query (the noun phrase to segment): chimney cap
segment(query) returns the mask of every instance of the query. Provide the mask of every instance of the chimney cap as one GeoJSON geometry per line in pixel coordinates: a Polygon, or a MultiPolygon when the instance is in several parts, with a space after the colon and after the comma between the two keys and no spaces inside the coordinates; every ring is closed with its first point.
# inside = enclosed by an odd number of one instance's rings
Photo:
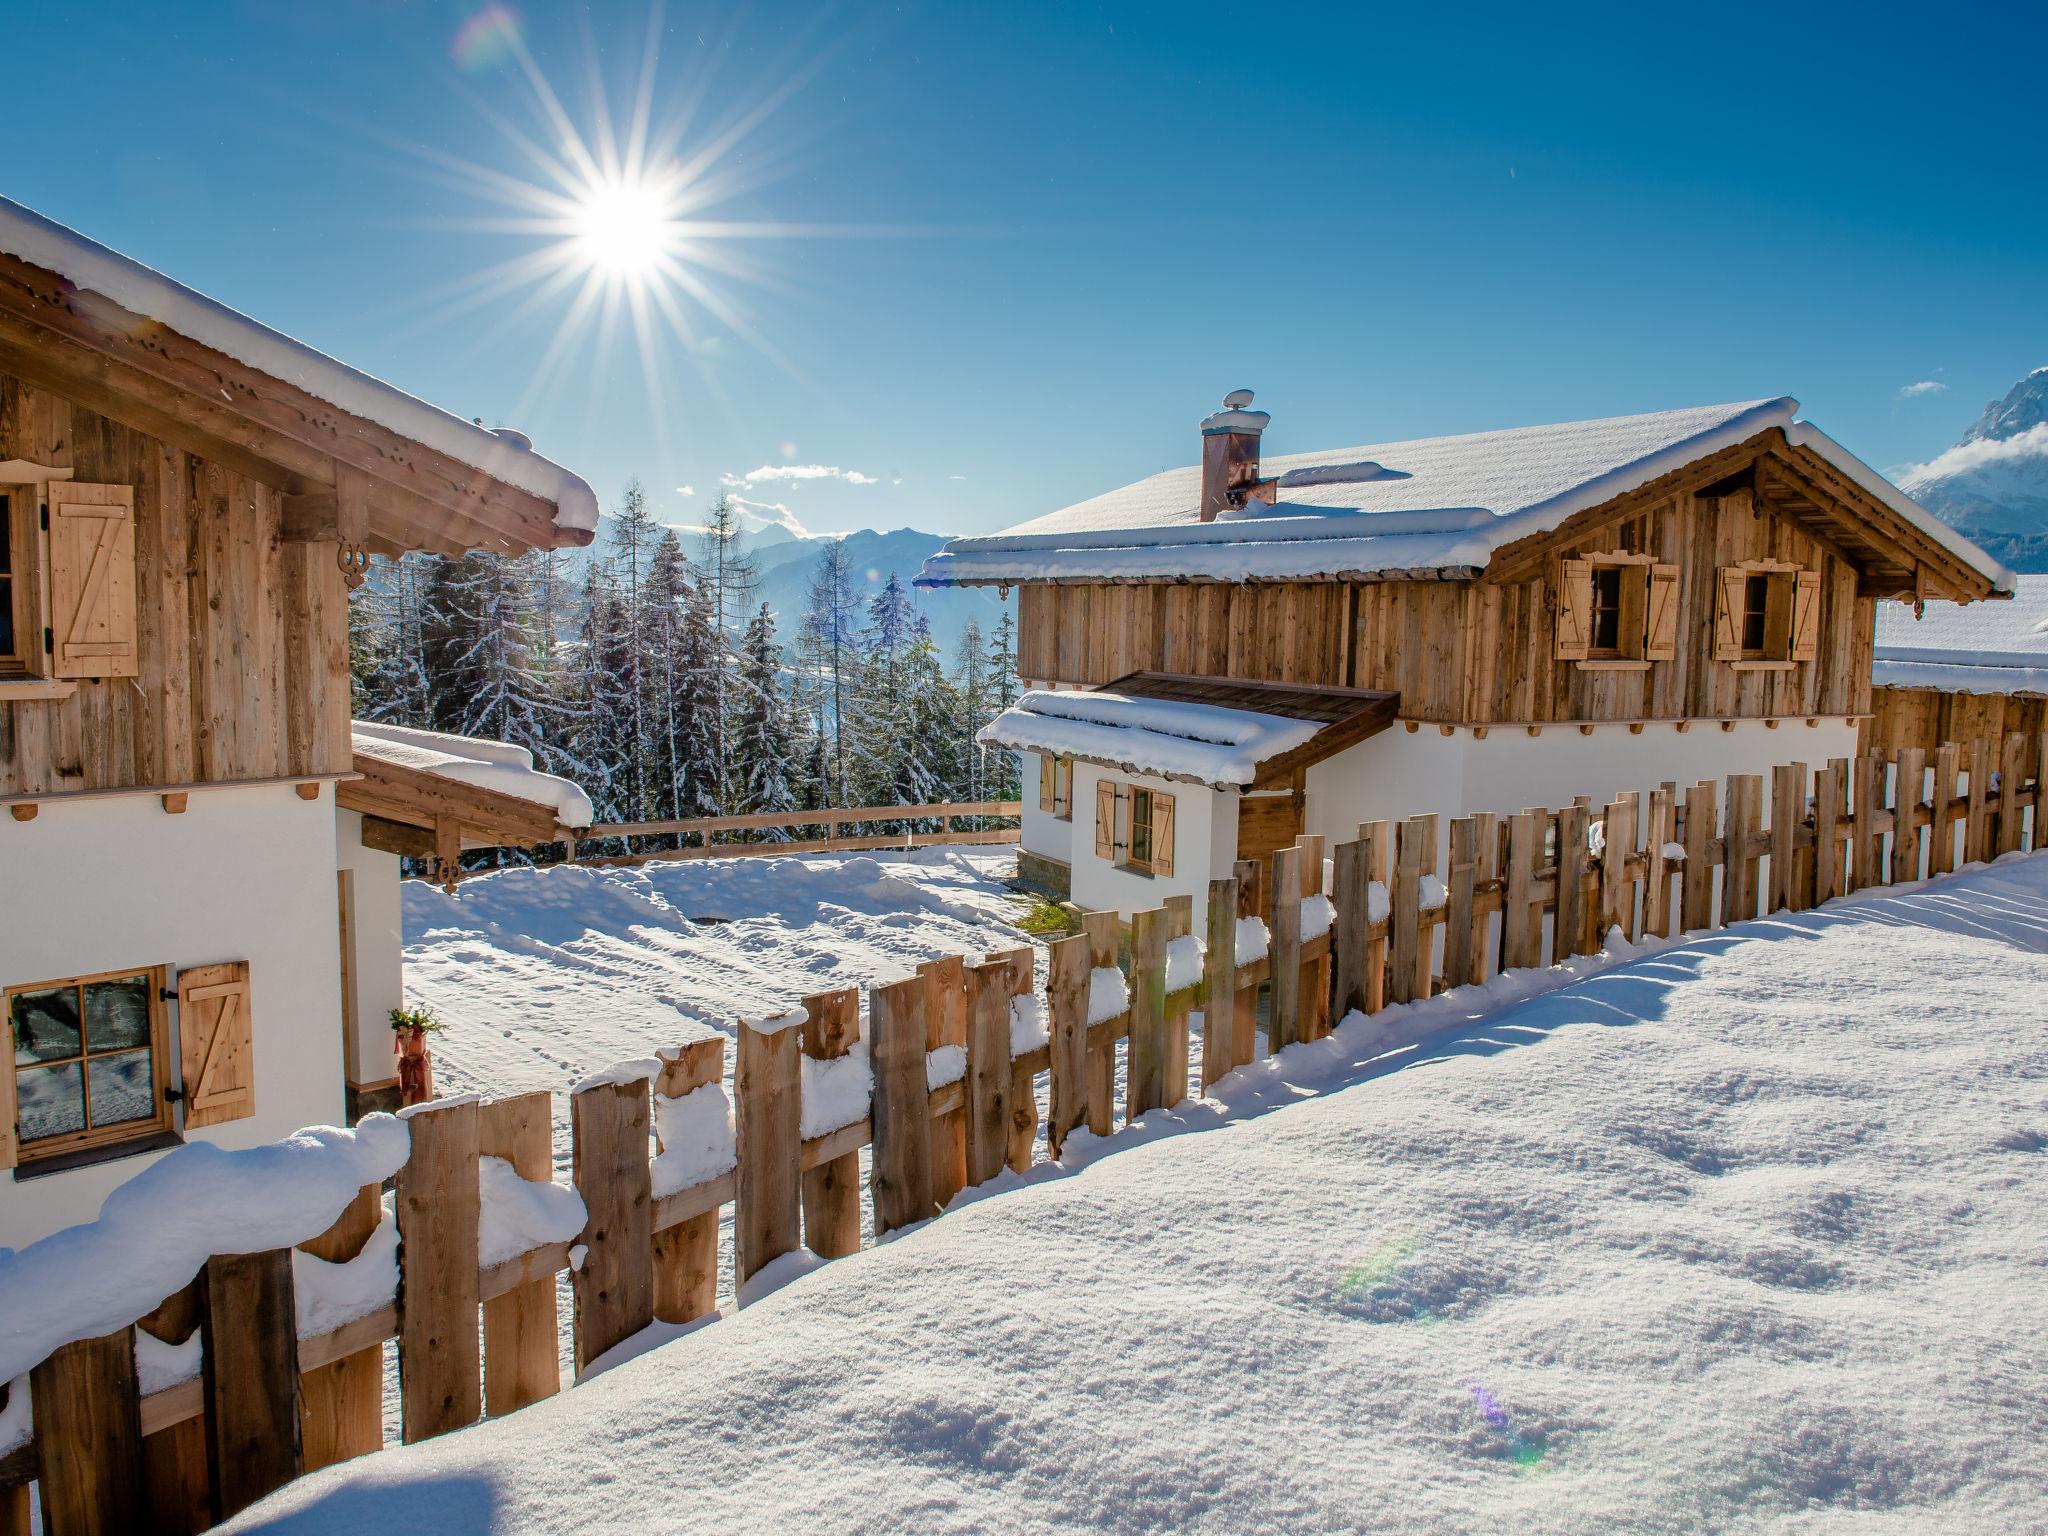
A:
{"type": "Polygon", "coordinates": [[[1234,389],[1224,396],[1222,403],[1224,410],[1246,410],[1254,403],[1254,392],[1247,388],[1234,389]]]}
{"type": "Polygon", "coordinates": [[[1270,422],[1270,413],[1250,409],[1254,398],[1253,390],[1241,388],[1230,391],[1223,399],[1221,409],[1205,418],[1201,424],[1202,435],[1206,436],[1230,433],[1258,436],[1270,422]]]}

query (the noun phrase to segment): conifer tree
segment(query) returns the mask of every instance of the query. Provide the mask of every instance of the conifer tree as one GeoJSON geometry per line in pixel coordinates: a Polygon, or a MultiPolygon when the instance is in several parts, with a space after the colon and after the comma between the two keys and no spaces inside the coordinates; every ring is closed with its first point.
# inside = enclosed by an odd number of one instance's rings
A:
{"type": "Polygon", "coordinates": [[[815,714],[817,739],[823,758],[820,782],[824,805],[852,805],[847,743],[862,673],[858,606],[852,569],[842,539],[827,539],[818,559],[799,636],[799,663],[816,681],[815,714]]]}
{"type": "MultiPolygon", "coordinates": [[[[799,797],[792,782],[792,744],[780,676],[782,661],[772,610],[764,603],[749,622],[740,646],[739,665],[734,680],[734,715],[730,736],[733,803],[737,815],[796,809],[799,797]]],[[[772,835],[782,841],[788,833],[778,831],[772,835]]]]}

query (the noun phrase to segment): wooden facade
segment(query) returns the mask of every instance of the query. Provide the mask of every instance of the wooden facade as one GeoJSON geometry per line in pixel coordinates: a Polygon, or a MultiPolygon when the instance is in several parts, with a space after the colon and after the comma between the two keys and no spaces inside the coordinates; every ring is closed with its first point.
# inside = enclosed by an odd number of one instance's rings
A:
{"type": "Polygon", "coordinates": [[[2034,758],[2048,725],[2048,695],[2036,693],[2002,693],[1974,694],[1935,688],[1874,687],[1870,718],[1861,725],[1859,745],[1864,752],[1896,753],[1899,749],[1920,749],[1931,759],[1943,743],[1977,740],[2003,741],[2017,732],[2026,742],[2025,772],[2038,776],[2041,766],[2034,758]]]}
{"type": "Polygon", "coordinates": [[[1786,514],[1750,484],[1714,494],[1684,490],[1619,517],[1575,519],[1566,542],[1542,553],[1531,572],[1458,581],[1024,584],[1020,589],[1019,672],[1027,680],[1098,687],[1126,673],[1149,670],[1398,692],[1403,719],[1448,724],[1543,723],[1863,715],[1869,709],[1876,593],[1841,545],[1786,514]],[[1563,560],[1618,551],[1677,566],[1678,636],[1670,661],[1579,661],[1558,659],[1556,587],[1563,560]],[[1776,563],[1819,574],[1818,642],[1812,663],[1732,663],[1714,661],[1719,572],[1748,563],[1776,563]]]}
{"type": "MultiPolygon", "coordinates": [[[[0,688],[0,796],[340,775],[351,771],[346,644],[347,588],[334,544],[286,540],[283,492],[239,470],[115,420],[11,374],[0,373],[0,458],[71,469],[76,482],[133,488],[136,652],[133,676],[81,677],[67,696],[9,698],[0,688]]],[[[11,496],[17,548],[34,540],[39,500],[32,485],[11,496]]]]}

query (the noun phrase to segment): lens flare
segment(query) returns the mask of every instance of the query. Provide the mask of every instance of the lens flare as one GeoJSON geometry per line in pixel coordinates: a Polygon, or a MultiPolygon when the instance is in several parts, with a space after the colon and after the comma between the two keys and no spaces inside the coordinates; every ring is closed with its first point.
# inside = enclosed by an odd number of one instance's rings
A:
{"type": "Polygon", "coordinates": [[[491,3],[467,17],[455,32],[450,45],[450,56],[458,67],[469,73],[483,72],[516,58],[522,45],[522,17],[511,6],[501,3],[491,3]]]}

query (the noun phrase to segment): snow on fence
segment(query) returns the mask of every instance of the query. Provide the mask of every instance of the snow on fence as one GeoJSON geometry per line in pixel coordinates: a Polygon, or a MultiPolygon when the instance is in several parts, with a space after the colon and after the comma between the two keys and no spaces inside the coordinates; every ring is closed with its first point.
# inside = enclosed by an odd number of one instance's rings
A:
{"type": "MultiPolygon", "coordinates": [[[[579,1372],[656,1323],[687,1324],[717,1310],[720,1210],[732,1205],[736,1288],[800,1247],[826,1260],[857,1252],[863,1237],[860,1152],[871,1149],[868,1201],[876,1237],[936,1216],[961,1190],[1031,1165],[1039,1147],[1036,1078],[1050,1075],[1045,1147],[1056,1158],[1076,1130],[1112,1133],[1119,1044],[1124,1048],[1123,1122],[1190,1098],[1190,1027],[1200,1008],[1203,1088],[1255,1056],[1262,988],[1268,1052],[1329,1034],[1334,1020],[1593,951],[1615,930],[1628,939],[1709,928],[2040,846],[2048,735],[1954,746],[1842,760],[1754,775],[1511,815],[1459,817],[1448,826],[1448,875],[1439,876],[1436,817],[1366,824],[1330,857],[1313,837],[1213,882],[1203,936],[1185,895],[1133,916],[1127,936],[1114,913],[1083,913],[1080,933],[1052,943],[1042,1004],[1035,993],[1033,950],[937,959],[867,994],[866,1038],[856,989],[815,994],[778,1019],[742,1022],[728,1096],[723,1035],[697,1039],[587,1079],[572,1091],[573,1191],[551,1185],[550,1095],[440,1101],[407,1113],[410,1144],[388,1203],[370,1182],[327,1229],[284,1250],[183,1259],[155,1282],[168,1296],[132,1326],[50,1348],[0,1401],[0,1536],[27,1536],[27,1482],[38,1480],[49,1532],[200,1531],[303,1472],[381,1447],[384,1345],[396,1340],[403,1439],[414,1441],[526,1406],[560,1390],[556,1277],[571,1272],[573,1353],[579,1372]]],[[[197,1144],[156,1164],[213,1154],[197,1144]]],[[[332,1211],[331,1189],[306,1202],[332,1211]]],[[[45,1241],[80,1244],[77,1228],[45,1241]]]]}

